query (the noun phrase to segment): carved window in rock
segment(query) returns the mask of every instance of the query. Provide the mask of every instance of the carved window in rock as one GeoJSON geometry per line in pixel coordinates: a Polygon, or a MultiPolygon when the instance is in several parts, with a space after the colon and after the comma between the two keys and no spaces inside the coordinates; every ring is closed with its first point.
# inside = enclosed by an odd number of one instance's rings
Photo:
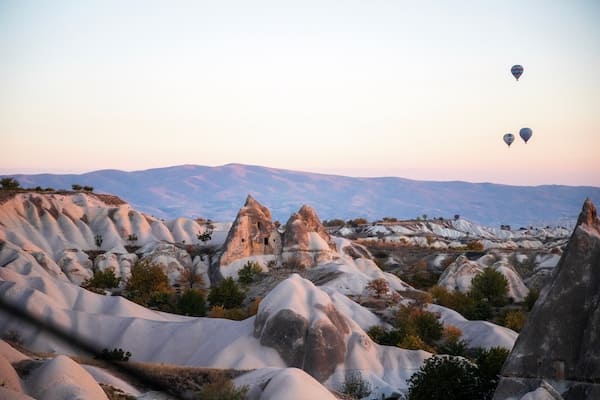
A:
{"type": "Polygon", "coordinates": [[[264,244],[266,247],[269,243],[268,242],[268,237],[265,237],[264,240],[264,244]]]}
{"type": "Polygon", "coordinates": [[[555,360],[553,361],[554,379],[559,380],[564,380],[565,378],[565,362],[562,360],[555,360]]]}

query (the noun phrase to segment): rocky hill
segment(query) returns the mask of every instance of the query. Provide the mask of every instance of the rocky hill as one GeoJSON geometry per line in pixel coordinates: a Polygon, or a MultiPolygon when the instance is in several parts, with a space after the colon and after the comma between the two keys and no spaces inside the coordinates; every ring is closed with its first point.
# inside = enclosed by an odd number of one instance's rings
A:
{"type": "MultiPolygon", "coordinates": [[[[509,277],[514,300],[523,298],[523,270],[532,278],[537,270],[552,271],[556,264],[552,257],[563,251],[569,231],[558,227],[510,231],[487,228],[464,220],[401,221],[354,227],[324,228],[315,208],[304,204],[279,227],[272,219],[271,210],[249,195],[232,224],[180,218],[165,220],[152,217],[115,198],[79,192],[50,193],[20,192],[6,197],[0,206],[0,300],[37,320],[56,327],[98,349],[123,347],[132,353],[132,361],[251,371],[235,378],[236,383],[248,385],[255,399],[279,399],[287,386],[286,399],[312,392],[317,398],[335,398],[334,391],[340,388],[349,371],[360,371],[377,399],[407,392],[407,379],[431,356],[430,352],[376,344],[366,332],[373,326],[390,327],[389,318],[402,305],[416,302],[424,294],[401,279],[404,269],[418,265],[440,272],[447,268],[454,281],[469,282],[484,266],[492,266],[509,277]],[[220,318],[191,317],[150,310],[122,297],[93,293],[78,286],[95,272],[113,268],[119,277],[126,279],[137,260],[148,260],[162,268],[174,286],[187,271],[201,275],[206,289],[227,277],[238,279],[239,269],[249,261],[257,263],[263,272],[261,279],[247,287],[248,299],[262,297],[255,314],[240,321],[220,318]],[[369,286],[374,280],[384,281],[387,288],[382,298],[374,297],[369,286]],[[366,248],[392,246],[384,261],[366,248]],[[467,249],[474,242],[481,244],[477,252],[467,249]]],[[[17,338],[25,349],[52,355],[28,378],[23,376],[12,349],[0,342],[0,369],[11,377],[11,392],[40,398],[40,393],[98,393],[99,375],[142,399],[147,388],[131,388],[107,370],[93,371],[70,360],[86,353],[72,341],[64,341],[6,311],[0,311],[0,335],[17,338]],[[62,373],[75,378],[59,382],[55,378],[62,373]],[[37,376],[54,383],[40,387],[37,376]]],[[[458,328],[469,348],[501,346],[510,350],[518,336],[514,331],[485,321],[471,321],[443,306],[431,304],[426,308],[436,314],[444,325],[458,328]]]]}
{"type": "Polygon", "coordinates": [[[78,175],[14,175],[23,187],[36,187],[71,188],[71,184],[90,185],[100,192],[119,195],[137,209],[151,215],[170,219],[183,216],[195,218],[199,216],[221,221],[232,221],[248,193],[258,199],[271,210],[274,220],[284,221],[304,204],[318,206],[319,215],[324,219],[364,217],[373,220],[389,217],[408,219],[425,214],[431,217],[451,217],[458,214],[472,221],[489,226],[511,225],[515,227],[535,225],[564,225],[575,221],[582,199],[587,197],[600,204],[600,188],[549,185],[532,187],[503,185],[488,183],[418,181],[394,177],[370,178],[357,178],[311,173],[237,164],[215,167],[188,165],[129,172],[114,170],[101,170],[78,175]]]}

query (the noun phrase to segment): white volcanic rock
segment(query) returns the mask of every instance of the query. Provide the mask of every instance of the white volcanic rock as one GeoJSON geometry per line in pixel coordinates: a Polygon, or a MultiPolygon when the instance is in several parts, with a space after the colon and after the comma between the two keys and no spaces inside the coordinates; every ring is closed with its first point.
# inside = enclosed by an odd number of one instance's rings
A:
{"type": "Polygon", "coordinates": [[[311,376],[301,369],[295,368],[262,368],[247,373],[234,379],[236,386],[249,386],[248,400],[278,400],[282,399],[291,400],[320,399],[318,400],[335,400],[336,398],[332,393],[311,376]]]}
{"type": "Polygon", "coordinates": [[[83,368],[68,357],[60,355],[55,358],[45,361],[43,365],[35,369],[26,380],[26,385],[28,389],[28,393],[37,398],[47,400],[80,399],[97,399],[99,400],[108,399],[106,395],[102,389],[90,374],[83,368]]]}
{"type": "Polygon", "coordinates": [[[497,261],[491,264],[497,257],[489,253],[476,261],[472,261],[463,255],[459,256],[454,262],[447,267],[438,280],[438,284],[450,291],[459,291],[465,293],[469,291],[471,287],[472,279],[479,274],[486,268],[491,268],[504,275],[508,282],[509,295],[514,301],[521,302],[527,296],[528,290],[520,276],[509,262],[506,257],[502,257],[497,261]]]}
{"type": "Polygon", "coordinates": [[[311,267],[324,262],[330,261],[335,257],[336,249],[334,242],[324,228],[315,210],[311,206],[303,205],[297,213],[292,214],[286,224],[283,236],[283,241],[282,258],[286,261],[290,261],[303,267],[311,267]]]}
{"type": "Polygon", "coordinates": [[[151,249],[151,251],[143,255],[142,260],[147,260],[154,264],[160,265],[165,273],[167,274],[170,284],[172,285],[178,281],[183,271],[191,269],[193,264],[190,254],[184,250],[172,244],[164,243],[159,243],[151,249]]]}
{"type": "Polygon", "coordinates": [[[108,269],[113,269],[116,277],[120,277],[123,283],[131,274],[131,268],[138,260],[138,255],[131,253],[124,253],[126,254],[107,252],[102,254],[97,255],[94,261],[94,266],[97,270],[104,271],[108,269]]]}
{"type": "Polygon", "coordinates": [[[92,267],[92,263],[87,254],[80,250],[76,249],[64,249],[57,263],[70,281],[76,284],[80,284],[85,280],[93,276],[92,267]]]}
{"type": "Polygon", "coordinates": [[[507,328],[485,321],[471,321],[466,319],[456,311],[434,304],[429,304],[427,307],[428,311],[439,313],[441,322],[445,325],[451,325],[457,327],[462,331],[462,335],[461,339],[465,341],[470,348],[482,347],[484,348],[499,347],[503,347],[509,350],[513,347],[518,335],[517,333],[507,328]]]}

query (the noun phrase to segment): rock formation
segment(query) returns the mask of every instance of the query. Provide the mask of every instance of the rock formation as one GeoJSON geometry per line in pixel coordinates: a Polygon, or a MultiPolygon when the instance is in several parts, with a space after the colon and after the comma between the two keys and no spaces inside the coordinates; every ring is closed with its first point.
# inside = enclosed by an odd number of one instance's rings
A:
{"type": "Polygon", "coordinates": [[[248,194],[245,204],[239,211],[226,239],[219,261],[219,266],[225,266],[238,259],[256,255],[279,255],[281,252],[281,236],[272,220],[271,212],[248,194]]]}
{"type": "Polygon", "coordinates": [[[285,229],[283,236],[283,257],[284,261],[289,261],[304,268],[312,266],[322,262],[331,260],[336,249],[335,245],[329,235],[325,230],[315,210],[308,205],[304,205],[297,213],[292,214],[287,223],[285,229]]]}
{"type": "Polygon", "coordinates": [[[561,394],[565,400],[578,399],[600,399],[600,322],[600,224],[595,206],[587,199],[579,216],[577,225],[558,264],[551,284],[543,290],[502,370],[501,380],[494,396],[494,400],[518,399],[539,387],[543,379],[553,385],[561,394]]]}
{"type": "Polygon", "coordinates": [[[290,217],[285,227],[285,231],[281,234],[272,220],[270,211],[249,195],[244,205],[240,210],[228,234],[219,259],[218,266],[221,270],[222,275],[228,275],[222,269],[237,260],[255,256],[273,255],[282,262],[292,264],[296,267],[306,268],[333,259],[335,252],[335,245],[331,238],[324,228],[315,211],[312,207],[305,205],[290,217]]]}

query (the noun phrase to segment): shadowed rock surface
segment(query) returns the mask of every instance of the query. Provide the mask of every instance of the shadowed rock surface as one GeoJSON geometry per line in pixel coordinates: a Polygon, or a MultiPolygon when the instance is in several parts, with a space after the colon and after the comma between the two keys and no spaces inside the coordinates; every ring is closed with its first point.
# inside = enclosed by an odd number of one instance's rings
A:
{"type": "Polygon", "coordinates": [[[600,221],[597,216],[596,207],[587,199],[579,216],[578,223],[558,264],[551,284],[544,289],[535,305],[502,370],[501,379],[493,400],[519,399],[527,393],[535,390],[543,379],[560,391],[565,400],[586,399],[600,399],[600,221]]]}

